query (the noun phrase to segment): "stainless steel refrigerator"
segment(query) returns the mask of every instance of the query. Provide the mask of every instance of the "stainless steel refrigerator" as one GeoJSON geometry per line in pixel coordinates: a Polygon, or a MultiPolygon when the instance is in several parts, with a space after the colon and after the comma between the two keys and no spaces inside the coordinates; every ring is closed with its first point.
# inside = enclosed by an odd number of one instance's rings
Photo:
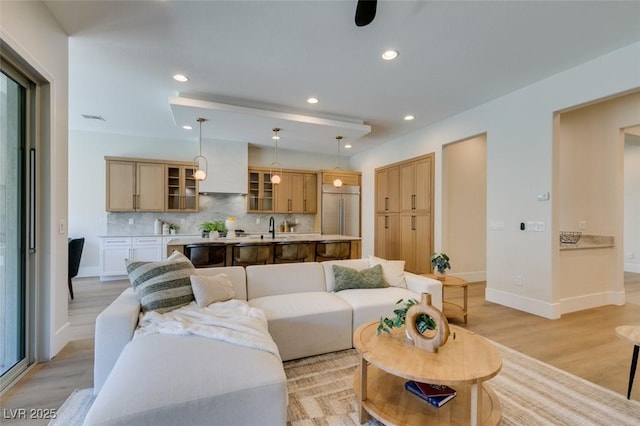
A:
{"type": "Polygon", "coordinates": [[[360,237],[360,187],[347,185],[337,188],[330,184],[324,184],[322,187],[322,197],[321,232],[325,235],[331,235],[336,234],[348,236],[360,237]]]}

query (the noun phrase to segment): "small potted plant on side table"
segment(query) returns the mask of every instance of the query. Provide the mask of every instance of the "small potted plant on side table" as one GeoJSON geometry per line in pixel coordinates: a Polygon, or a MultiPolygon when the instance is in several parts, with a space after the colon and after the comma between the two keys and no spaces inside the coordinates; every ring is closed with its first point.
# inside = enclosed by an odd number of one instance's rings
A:
{"type": "Polygon", "coordinates": [[[434,253],[431,257],[431,263],[434,270],[434,275],[436,275],[437,279],[442,280],[446,280],[446,270],[451,269],[450,258],[444,253],[434,253]]]}

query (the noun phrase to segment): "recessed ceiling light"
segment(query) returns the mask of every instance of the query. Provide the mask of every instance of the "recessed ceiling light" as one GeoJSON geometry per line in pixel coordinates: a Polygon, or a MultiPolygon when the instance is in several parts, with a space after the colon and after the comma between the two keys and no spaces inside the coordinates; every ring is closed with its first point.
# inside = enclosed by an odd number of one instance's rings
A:
{"type": "Polygon", "coordinates": [[[348,149],[352,148],[352,145],[348,144],[343,147],[346,149],[348,149]]]}
{"type": "Polygon", "coordinates": [[[189,79],[186,75],[180,74],[175,74],[173,77],[173,79],[179,82],[185,82],[189,80],[189,79]]]}
{"type": "Polygon", "coordinates": [[[312,104],[316,104],[320,101],[318,99],[314,97],[311,97],[307,99],[307,103],[312,104]]]}
{"type": "Polygon", "coordinates": [[[410,115],[406,115],[404,118],[405,121],[410,121],[414,119],[415,118],[414,116],[409,114],[410,115]]]}
{"type": "Polygon", "coordinates": [[[192,130],[192,126],[188,125],[185,125],[181,127],[184,129],[187,130],[192,130]]]}
{"type": "Polygon", "coordinates": [[[382,59],[389,61],[394,59],[398,57],[399,53],[397,51],[393,50],[387,50],[381,55],[382,59]]]}

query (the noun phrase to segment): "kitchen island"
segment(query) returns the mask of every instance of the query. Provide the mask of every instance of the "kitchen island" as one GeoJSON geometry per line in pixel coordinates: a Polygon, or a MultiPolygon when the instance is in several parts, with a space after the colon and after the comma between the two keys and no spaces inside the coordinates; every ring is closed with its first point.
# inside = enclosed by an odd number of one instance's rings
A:
{"type": "MultiPolygon", "coordinates": [[[[234,261],[234,247],[253,245],[260,245],[268,248],[269,252],[266,263],[273,263],[277,261],[274,255],[277,246],[292,244],[306,245],[306,257],[296,261],[308,261],[325,260],[333,254],[322,251],[330,247],[332,243],[349,243],[348,258],[361,258],[361,238],[341,235],[304,234],[284,233],[277,233],[274,239],[270,234],[259,234],[233,238],[222,238],[214,239],[189,237],[185,238],[177,237],[169,241],[167,245],[167,256],[175,250],[184,254],[186,246],[201,245],[226,245],[226,257],[224,265],[229,266],[238,263],[234,261]]],[[[337,258],[341,258],[337,252],[337,258]]]]}

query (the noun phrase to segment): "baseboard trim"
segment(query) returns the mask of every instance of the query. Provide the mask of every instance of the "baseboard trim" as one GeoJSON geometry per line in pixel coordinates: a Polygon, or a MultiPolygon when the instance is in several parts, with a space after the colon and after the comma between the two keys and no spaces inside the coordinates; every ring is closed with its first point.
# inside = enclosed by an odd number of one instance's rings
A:
{"type": "Polygon", "coordinates": [[[624,270],[625,272],[640,273],[640,264],[636,263],[625,263],[624,266],[624,270]]]}
{"type": "Polygon", "coordinates": [[[550,319],[560,319],[559,304],[543,302],[539,300],[533,299],[519,295],[490,288],[486,288],[485,295],[486,300],[495,303],[515,309],[550,319]]]}
{"type": "Polygon", "coordinates": [[[625,292],[624,291],[613,291],[603,292],[562,299],[560,301],[560,306],[561,314],[569,313],[589,309],[595,308],[607,305],[625,305],[625,292]]]}

